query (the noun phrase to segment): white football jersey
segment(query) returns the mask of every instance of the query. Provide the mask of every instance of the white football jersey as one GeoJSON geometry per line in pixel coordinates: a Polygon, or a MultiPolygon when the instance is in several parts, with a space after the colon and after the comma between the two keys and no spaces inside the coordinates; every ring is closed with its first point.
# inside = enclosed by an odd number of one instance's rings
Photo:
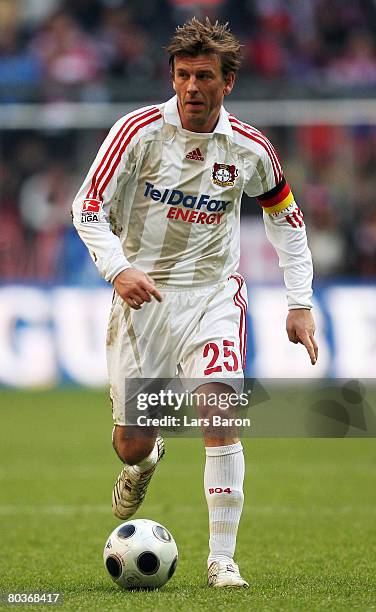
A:
{"type": "Polygon", "coordinates": [[[257,130],[233,117],[222,107],[217,125],[212,133],[194,133],[182,128],[175,97],[164,104],[142,108],[121,118],[109,132],[73,204],[74,223],[104,278],[112,282],[120,271],[132,266],[149,274],[159,286],[182,287],[199,286],[217,282],[228,277],[238,269],[240,254],[240,208],[242,193],[257,197],[264,210],[267,235],[276,246],[285,275],[290,307],[310,306],[312,269],[302,216],[285,181],[275,150],[267,139],[257,130]],[[295,263],[295,269],[291,270],[291,260],[295,263]]]}

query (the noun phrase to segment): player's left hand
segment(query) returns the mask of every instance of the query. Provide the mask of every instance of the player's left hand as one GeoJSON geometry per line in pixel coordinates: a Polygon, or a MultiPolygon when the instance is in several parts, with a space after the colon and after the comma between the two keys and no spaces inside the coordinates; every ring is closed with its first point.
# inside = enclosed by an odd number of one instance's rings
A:
{"type": "Polygon", "coordinates": [[[286,322],[286,330],[290,341],[296,344],[299,343],[303,344],[306,348],[313,366],[316,362],[318,357],[318,346],[314,338],[315,328],[315,323],[311,311],[308,309],[293,309],[289,311],[286,322]]]}

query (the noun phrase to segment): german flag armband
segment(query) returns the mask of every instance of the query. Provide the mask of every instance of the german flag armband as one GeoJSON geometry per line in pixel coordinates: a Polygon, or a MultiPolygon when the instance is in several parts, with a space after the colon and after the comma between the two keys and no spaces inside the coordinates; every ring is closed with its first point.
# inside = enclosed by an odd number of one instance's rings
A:
{"type": "Polygon", "coordinates": [[[266,213],[271,214],[278,213],[289,207],[295,199],[285,178],[283,178],[281,182],[272,189],[266,193],[258,196],[256,199],[266,213]]]}

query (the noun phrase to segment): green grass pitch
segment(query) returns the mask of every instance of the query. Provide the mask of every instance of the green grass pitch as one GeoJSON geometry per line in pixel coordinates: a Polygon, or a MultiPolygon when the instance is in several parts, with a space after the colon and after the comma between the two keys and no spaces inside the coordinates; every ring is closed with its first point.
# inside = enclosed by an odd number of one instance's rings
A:
{"type": "MultiPolygon", "coordinates": [[[[238,537],[237,558],[244,576],[252,584],[249,590],[214,590],[206,588],[207,512],[202,483],[204,455],[201,439],[167,439],[165,459],[158,468],[139,516],[158,520],[173,532],[178,545],[180,557],[175,576],[163,589],[152,592],[121,592],[105,573],[102,561],[102,551],[107,536],[119,522],[111,515],[110,502],[111,488],[121,466],[111,447],[111,415],[106,393],[65,389],[54,392],[18,392],[1,390],[0,467],[0,521],[1,527],[0,590],[16,592],[59,591],[64,596],[63,610],[141,611],[304,610],[376,610],[376,448],[374,439],[244,439],[247,467],[245,489],[245,506],[238,537]]],[[[45,606],[27,605],[15,608],[42,610],[45,606]]]]}

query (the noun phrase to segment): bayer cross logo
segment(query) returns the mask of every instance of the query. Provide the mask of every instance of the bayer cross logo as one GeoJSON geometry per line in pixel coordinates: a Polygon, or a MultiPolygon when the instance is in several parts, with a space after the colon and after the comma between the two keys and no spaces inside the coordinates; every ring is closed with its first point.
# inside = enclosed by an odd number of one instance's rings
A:
{"type": "Polygon", "coordinates": [[[229,186],[233,186],[238,175],[238,171],[235,165],[230,165],[224,164],[214,163],[212,171],[212,179],[215,184],[222,187],[229,186]]]}

